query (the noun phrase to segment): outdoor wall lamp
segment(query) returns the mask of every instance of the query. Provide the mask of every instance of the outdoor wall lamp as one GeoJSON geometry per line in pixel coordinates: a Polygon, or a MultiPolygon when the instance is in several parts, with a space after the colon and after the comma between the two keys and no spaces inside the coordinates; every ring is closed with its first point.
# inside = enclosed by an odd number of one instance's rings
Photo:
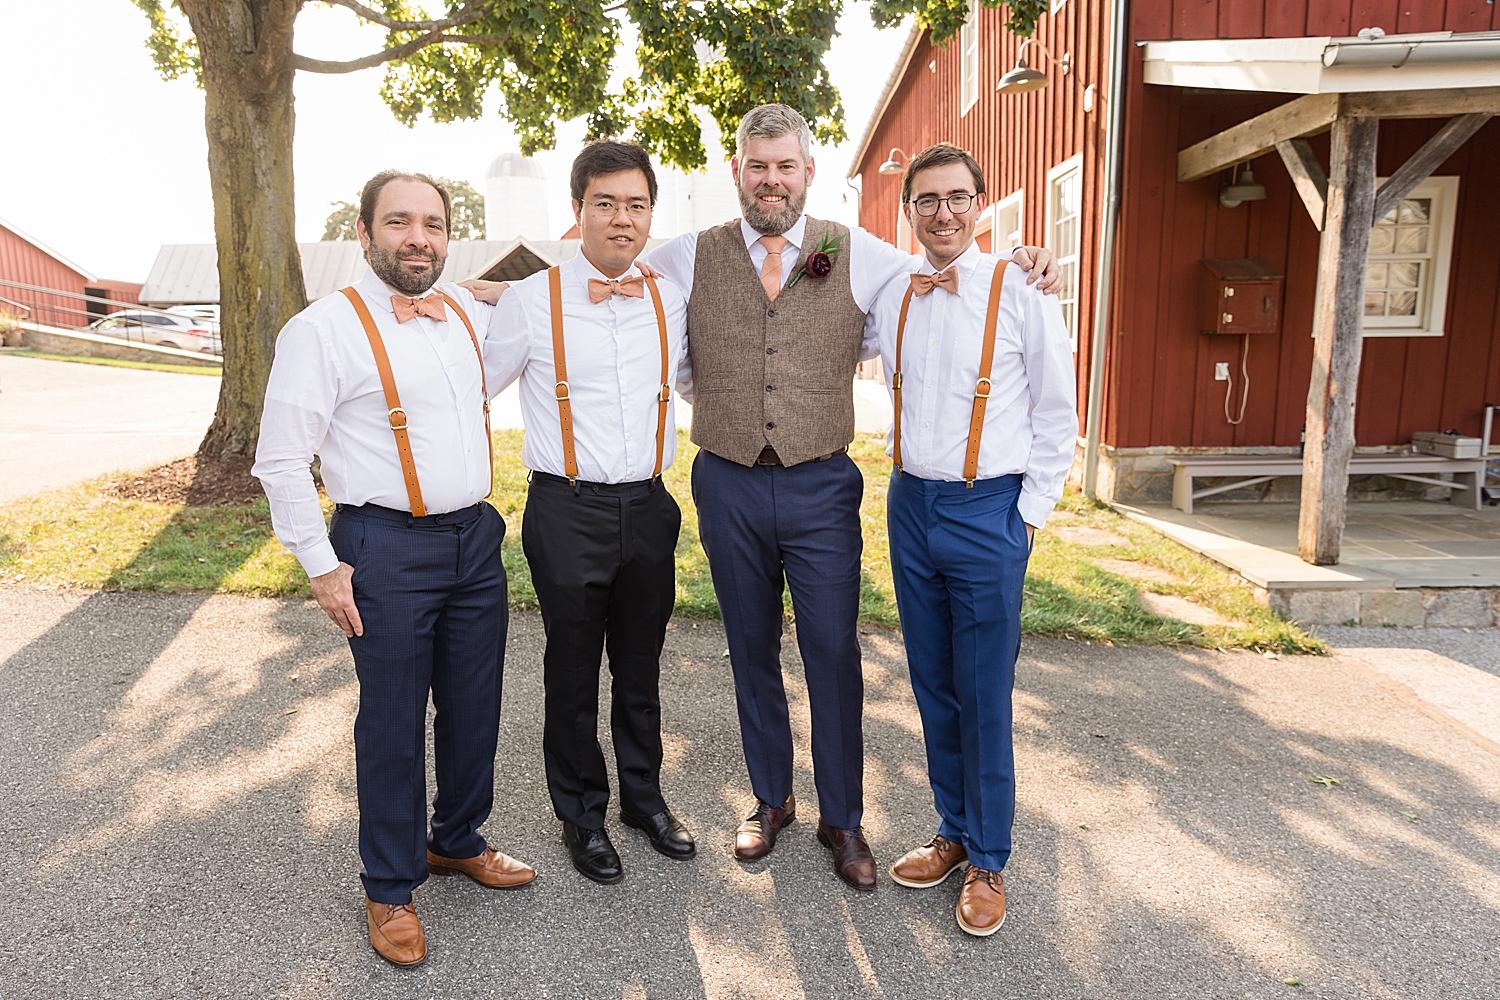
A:
{"type": "Polygon", "coordinates": [[[878,169],[878,174],[890,176],[903,174],[905,164],[901,161],[907,156],[902,149],[892,147],[887,160],[878,169]]]}
{"type": "Polygon", "coordinates": [[[1040,48],[1047,60],[1060,68],[1065,75],[1071,68],[1071,54],[1066,52],[1061,60],[1054,59],[1045,45],[1032,38],[1026,38],[1018,49],[1016,66],[1010,71],[1002,76],[997,86],[997,92],[1004,94],[1016,94],[1030,92],[1047,86],[1049,82],[1045,74],[1030,67],[1025,60],[1024,54],[1028,46],[1034,43],[1040,48]]]}
{"type": "Polygon", "coordinates": [[[1220,189],[1219,198],[1221,205],[1227,208],[1233,208],[1246,201],[1264,200],[1267,196],[1266,189],[1255,181],[1252,169],[1247,165],[1236,181],[1233,171],[1231,178],[1231,183],[1220,189]]]}

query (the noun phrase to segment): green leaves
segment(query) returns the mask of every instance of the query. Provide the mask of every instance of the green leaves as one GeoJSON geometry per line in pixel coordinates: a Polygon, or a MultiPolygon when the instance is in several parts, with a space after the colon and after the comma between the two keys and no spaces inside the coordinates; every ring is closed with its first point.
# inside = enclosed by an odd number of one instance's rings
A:
{"type": "Polygon", "coordinates": [[[165,80],[174,80],[190,72],[201,87],[202,84],[202,65],[196,41],[191,35],[185,40],[179,34],[176,21],[168,12],[161,0],[131,0],[145,14],[151,27],[151,32],[146,43],[158,72],[165,80]]]}
{"type": "MultiPolygon", "coordinates": [[[[933,41],[941,43],[957,35],[968,15],[971,0],[874,0],[872,14],[875,24],[880,27],[893,27],[909,14],[914,14],[918,25],[931,29],[933,41]]],[[[1028,37],[1034,32],[1037,20],[1050,9],[1049,0],[980,0],[984,8],[1007,8],[1006,30],[1019,37],[1028,37]]]]}

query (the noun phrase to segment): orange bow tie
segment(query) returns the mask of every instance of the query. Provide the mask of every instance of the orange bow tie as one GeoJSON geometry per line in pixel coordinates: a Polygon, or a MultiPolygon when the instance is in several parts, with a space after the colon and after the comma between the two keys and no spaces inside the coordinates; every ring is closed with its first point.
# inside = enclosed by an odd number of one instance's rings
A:
{"type": "Polygon", "coordinates": [[[391,296],[392,307],[398,324],[406,322],[419,315],[424,315],[441,322],[447,322],[446,310],[441,296],[434,294],[421,298],[410,298],[403,296],[391,296]]]}
{"type": "Polygon", "coordinates": [[[635,275],[616,280],[588,279],[588,290],[591,303],[599,304],[614,295],[638,298],[644,298],[644,277],[635,275]]]}
{"type": "Polygon", "coordinates": [[[937,274],[915,273],[910,274],[911,289],[916,296],[926,295],[936,287],[942,288],[952,294],[957,295],[959,290],[959,279],[955,268],[951,267],[946,270],[937,274]]]}

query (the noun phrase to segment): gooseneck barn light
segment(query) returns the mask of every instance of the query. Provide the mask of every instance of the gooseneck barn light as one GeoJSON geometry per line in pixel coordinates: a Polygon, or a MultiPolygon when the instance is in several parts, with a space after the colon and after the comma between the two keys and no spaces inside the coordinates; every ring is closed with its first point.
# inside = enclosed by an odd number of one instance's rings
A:
{"type": "Polygon", "coordinates": [[[1243,202],[1263,200],[1267,197],[1266,189],[1255,181],[1252,169],[1247,165],[1236,181],[1232,173],[1231,183],[1221,189],[1219,195],[1220,203],[1227,208],[1234,208],[1243,202]]]}
{"type": "Polygon", "coordinates": [[[1030,67],[1025,58],[1026,48],[1035,43],[1048,60],[1061,68],[1065,74],[1071,69],[1071,55],[1066,53],[1061,61],[1054,59],[1044,45],[1032,38],[1026,38],[1017,51],[1017,61],[1014,68],[1002,76],[997,85],[997,92],[1004,94],[1016,94],[1030,92],[1048,86],[1049,81],[1044,73],[1030,67]]]}
{"type": "Polygon", "coordinates": [[[902,160],[905,156],[904,151],[898,148],[892,148],[886,161],[878,167],[878,174],[890,176],[903,174],[904,166],[902,160]]]}

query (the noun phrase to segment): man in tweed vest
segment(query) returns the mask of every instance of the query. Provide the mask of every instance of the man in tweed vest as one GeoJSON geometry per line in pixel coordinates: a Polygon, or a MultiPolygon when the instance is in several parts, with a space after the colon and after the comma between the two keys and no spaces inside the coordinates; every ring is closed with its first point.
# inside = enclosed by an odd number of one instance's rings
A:
{"type": "MultiPolygon", "coordinates": [[[[731,168],[745,216],[722,226],[678,237],[650,254],[646,262],[689,294],[688,324],[693,403],[692,440],[701,447],[692,474],[700,530],[728,638],[744,752],[757,805],[736,833],[735,855],[742,860],[760,859],[773,848],[778,831],[794,818],[793,747],[780,659],[783,587],[790,587],[812,718],[812,754],[819,809],[818,840],[831,850],[837,875],[859,890],[876,887],[875,863],[860,830],[863,809],[862,680],[857,624],[860,582],[862,474],[846,453],[854,434],[852,379],[861,354],[877,350],[863,341],[866,316],[882,286],[915,270],[921,261],[864,231],[803,215],[807,186],[814,176],[810,129],[795,109],[775,104],[756,107],[741,122],[731,168]]],[[[1028,256],[1046,265],[1052,257],[1034,250],[1028,256]]]]}

